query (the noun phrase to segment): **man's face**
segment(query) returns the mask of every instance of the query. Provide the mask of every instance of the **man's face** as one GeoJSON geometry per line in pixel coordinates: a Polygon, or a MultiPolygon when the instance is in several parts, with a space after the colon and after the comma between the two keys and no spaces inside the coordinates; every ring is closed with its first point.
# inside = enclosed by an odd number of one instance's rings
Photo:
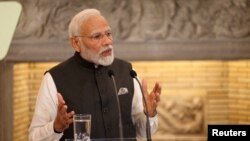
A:
{"type": "Polygon", "coordinates": [[[80,53],[83,58],[96,64],[104,65],[105,66],[109,65],[113,62],[114,58],[112,43],[112,38],[111,31],[110,27],[104,17],[100,16],[90,16],[81,26],[81,37],[76,37],[79,38],[79,43],[80,53]]]}

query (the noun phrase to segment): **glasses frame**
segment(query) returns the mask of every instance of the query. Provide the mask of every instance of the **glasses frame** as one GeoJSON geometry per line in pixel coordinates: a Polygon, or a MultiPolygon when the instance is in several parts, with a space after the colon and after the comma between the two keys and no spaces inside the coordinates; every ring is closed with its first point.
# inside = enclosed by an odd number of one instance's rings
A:
{"type": "Polygon", "coordinates": [[[101,33],[96,33],[92,35],[88,36],[87,35],[85,36],[86,35],[82,35],[72,36],[76,38],[78,37],[85,38],[90,38],[92,41],[97,43],[104,39],[104,35],[105,36],[112,41],[113,41],[113,39],[112,32],[109,31],[103,34],[101,33]]]}

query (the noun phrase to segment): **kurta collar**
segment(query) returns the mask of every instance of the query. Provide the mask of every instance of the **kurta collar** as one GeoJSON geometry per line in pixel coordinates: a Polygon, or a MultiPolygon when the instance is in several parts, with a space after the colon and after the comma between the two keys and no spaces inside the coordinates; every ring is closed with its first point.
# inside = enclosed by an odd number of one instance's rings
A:
{"type": "Polygon", "coordinates": [[[78,63],[82,66],[87,68],[90,69],[96,69],[102,67],[104,66],[94,64],[93,62],[88,61],[84,59],[80,56],[80,53],[76,52],[75,51],[74,57],[77,62],[78,63]]]}

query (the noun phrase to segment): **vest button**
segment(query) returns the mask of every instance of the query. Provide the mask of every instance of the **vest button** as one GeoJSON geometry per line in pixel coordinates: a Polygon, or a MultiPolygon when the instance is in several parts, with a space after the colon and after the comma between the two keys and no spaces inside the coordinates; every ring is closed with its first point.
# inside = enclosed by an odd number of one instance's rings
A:
{"type": "Polygon", "coordinates": [[[110,132],[112,128],[111,127],[107,127],[107,131],[110,132]]]}
{"type": "Polygon", "coordinates": [[[109,109],[108,108],[104,108],[103,111],[103,113],[108,113],[109,109]]]}
{"type": "Polygon", "coordinates": [[[104,73],[103,70],[98,70],[95,72],[99,75],[102,75],[104,73]]]}

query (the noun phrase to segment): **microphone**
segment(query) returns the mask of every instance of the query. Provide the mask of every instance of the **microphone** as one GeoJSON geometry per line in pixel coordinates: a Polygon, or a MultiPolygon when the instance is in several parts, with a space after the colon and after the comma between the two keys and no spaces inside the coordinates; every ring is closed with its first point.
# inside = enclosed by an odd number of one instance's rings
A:
{"type": "Polygon", "coordinates": [[[108,73],[109,76],[112,80],[116,95],[116,100],[118,104],[118,108],[119,120],[119,131],[121,140],[123,141],[123,129],[122,122],[121,111],[120,104],[118,96],[117,88],[116,83],[114,76],[114,72],[111,70],[109,70],[108,73]]]}
{"type": "Polygon", "coordinates": [[[141,83],[140,82],[137,77],[137,73],[133,70],[130,71],[130,75],[133,79],[134,77],[138,83],[140,87],[141,93],[142,91],[143,102],[145,106],[146,110],[146,131],[147,141],[151,141],[152,140],[151,137],[151,131],[149,123],[149,119],[148,112],[147,102],[143,92],[141,83]]]}

